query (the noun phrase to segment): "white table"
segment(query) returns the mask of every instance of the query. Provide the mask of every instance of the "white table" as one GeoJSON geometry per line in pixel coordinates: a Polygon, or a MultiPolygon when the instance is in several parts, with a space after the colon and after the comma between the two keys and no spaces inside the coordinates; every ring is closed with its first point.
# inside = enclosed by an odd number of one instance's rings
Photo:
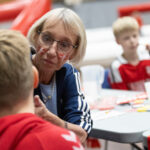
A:
{"type": "Polygon", "coordinates": [[[136,143],[144,141],[142,136],[143,132],[150,129],[150,112],[133,112],[135,113],[130,113],[117,116],[114,117],[101,120],[94,121],[93,124],[93,128],[90,134],[91,137],[100,138],[102,139],[109,140],[121,143],[136,143]]]}
{"type": "MultiPolygon", "coordinates": [[[[115,116],[105,119],[94,120],[93,122],[93,126],[92,130],[90,134],[90,137],[98,138],[102,139],[109,140],[121,143],[127,143],[132,144],[140,142],[144,141],[143,140],[142,134],[147,130],[150,130],[150,112],[131,112],[121,115],[115,116]]],[[[119,96],[120,94],[129,96],[137,94],[139,92],[134,92],[115,90],[102,90],[101,93],[102,96],[106,95],[110,96],[113,95],[117,95],[119,96]]],[[[119,105],[115,107],[115,110],[122,110],[130,108],[131,106],[127,104],[121,106],[119,105]]]]}

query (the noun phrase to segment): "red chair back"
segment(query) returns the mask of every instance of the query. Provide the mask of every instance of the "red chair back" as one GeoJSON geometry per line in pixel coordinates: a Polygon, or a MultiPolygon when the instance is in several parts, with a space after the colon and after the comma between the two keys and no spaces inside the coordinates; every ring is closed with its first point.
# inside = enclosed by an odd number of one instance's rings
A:
{"type": "Polygon", "coordinates": [[[20,31],[26,36],[29,29],[36,20],[38,19],[47,12],[51,9],[51,0],[32,0],[32,2],[22,10],[22,11],[16,18],[13,22],[11,28],[11,29],[15,30],[19,30],[20,31]]]}

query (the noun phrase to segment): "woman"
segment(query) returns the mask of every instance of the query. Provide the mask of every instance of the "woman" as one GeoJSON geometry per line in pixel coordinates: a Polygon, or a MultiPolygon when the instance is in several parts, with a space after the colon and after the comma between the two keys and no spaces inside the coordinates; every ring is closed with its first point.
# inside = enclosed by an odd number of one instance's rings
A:
{"type": "Polygon", "coordinates": [[[53,10],[52,10],[46,14],[35,23],[30,29],[28,34],[28,38],[30,42],[36,53],[32,57],[33,64],[38,68],[39,74],[39,79],[40,83],[38,88],[35,91],[35,95],[39,95],[40,99],[45,103],[45,105],[41,102],[37,96],[35,97],[36,113],[43,118],[59,126],[66,128],[75,132],[79,137],[82,143],[84,142],[87,136],[91,129],[92,123],[89,108],[85,100],[80,88],[79,73],[70,63],[75,64],[79,63],[82,59],[85,53],[86,47],[86,36],[84,27],[79,17],[72,10],[64,8],[58,8],[53,10]]]}

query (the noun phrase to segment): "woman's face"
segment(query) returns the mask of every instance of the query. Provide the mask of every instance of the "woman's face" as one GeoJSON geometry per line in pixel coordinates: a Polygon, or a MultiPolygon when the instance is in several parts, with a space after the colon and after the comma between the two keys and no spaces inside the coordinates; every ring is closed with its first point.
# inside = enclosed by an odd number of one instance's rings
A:
{"type": "Polygon", "coordinates": [[[72,56],[76,49],[74,48],[77,38],[75,35],[68,32],[64,29],[64,26],[62,22],[60,21],[56,24],[52,26],[50,26],[50,21],[47,21],[43,27],[42,31],[39,36],[37,42],[37,54],[36,52],[37,59],[41,69],[43,70],[43,69],[47,71],[49,70],[54,71],[59,70],[66,61],[70,59],[71,55],[72,56]]]}

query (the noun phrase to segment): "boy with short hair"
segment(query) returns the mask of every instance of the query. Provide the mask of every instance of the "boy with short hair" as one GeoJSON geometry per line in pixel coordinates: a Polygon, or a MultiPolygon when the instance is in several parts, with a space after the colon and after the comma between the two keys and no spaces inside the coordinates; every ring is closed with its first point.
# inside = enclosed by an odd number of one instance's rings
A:
{"type": "Polygon", "coordinates": [[[33,67],[30,58],[30,51],[29,44],[26,38],[20,33],[16,31],[8,30],[0,30],[0,149],[3,150],[61,150],[59,149],[66,150],[76,150],[74,149],[84,150],[75,134],[72,132],[56,126],[48,122],[43,120],[35,115],[34,114],[34,109],[33,92],[34,88],[38,85],[38,73],[35,67],[33,67]]]}
{"type": "Polygon", "coordinates": [[[117,89],[128,90],[145,91],[144,82],[150,80],[150,59],[148,52],[146,53],[142,53],[137,51],[139,44],[139,26],[137,22],[134,18],[130,17],[123,17],[116,20],[113,25],[113,32],[117,43],[122,46],[123,51],[122,55],[117,58],[112,62],[109,76],[109,80],[112,88],[117,89]]]}

